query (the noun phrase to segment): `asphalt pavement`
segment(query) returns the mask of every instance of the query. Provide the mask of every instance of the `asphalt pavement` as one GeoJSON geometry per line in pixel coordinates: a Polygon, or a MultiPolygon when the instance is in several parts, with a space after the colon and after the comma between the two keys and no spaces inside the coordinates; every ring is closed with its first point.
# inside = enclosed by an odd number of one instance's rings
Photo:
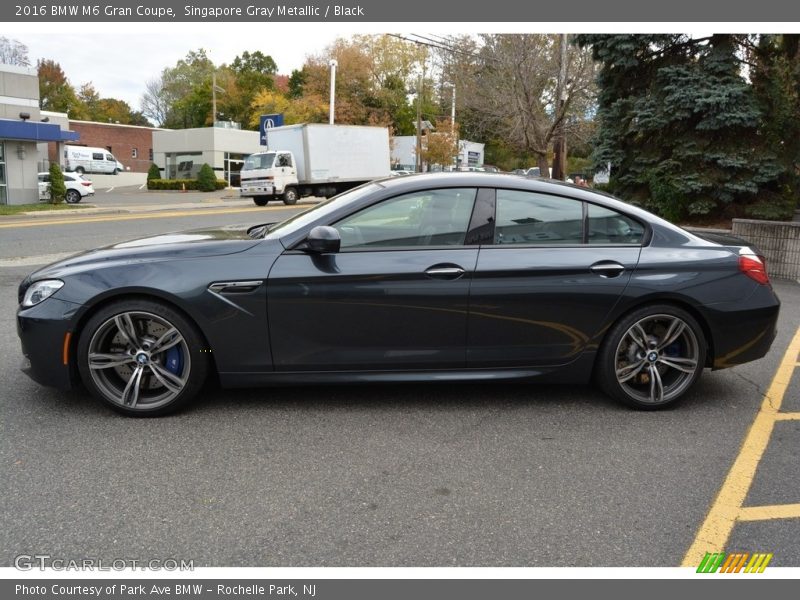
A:
{"type": "MultiPolygon", "coordinates": [[[[678,566],[714,502],[800,322],[800,284],[776,280],[775,287],[783,302],[778,336],[769,355],[760,361],[705,375],[686,400],[672,411],[644,412],[629,411],[590,387],[519,385],[387,385],[277,388],[225,391],[210,386],[187,411],[162,419],[127,419],[107,410],[82,391],[62,392],[37,386],[18,370],[21,358],[15,330],[16,286],[39,258],[165,230],[196,228],[219,220],[262,221],[287,214],[285,207],[259,209],[251,204],[252,212],[225,215],[221,209],[168,209],[181,215],[140,214],[138,220],[91,221],[72,215],[70,223],[20,225],[41,217],[21,218],[2,230],[0,274],[0,370],[1,374],[0,507],[0,566],[9,566],[17,554],[46,554],[67,558],[185,558],[207,566],[678,566]]],[[[800,439],[799,420],[776,425],[746,503],[800,503],[795,470],[800,439]]],[[[735,525],[727,549],[774,552],[773,566],[800,566],[800,519],[790,517],[735,525]]],[[[798,410],[795,392],[800,389],[800,369],[795,369],[784,400],[787,410],[798,410]]]]}

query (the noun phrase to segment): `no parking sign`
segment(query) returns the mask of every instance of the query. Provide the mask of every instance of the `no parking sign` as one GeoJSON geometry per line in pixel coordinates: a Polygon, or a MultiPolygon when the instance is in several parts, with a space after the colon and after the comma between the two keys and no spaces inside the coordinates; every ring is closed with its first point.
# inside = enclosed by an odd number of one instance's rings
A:
{"type": "Polygon", "coordinates": [[[283,126],[284,121],[284,117],[283,113],[277,114],[261,115],[260,120],[260,145],[267,146],[268,144],[268,130],[274,127],[278,127],[283,126]]]}

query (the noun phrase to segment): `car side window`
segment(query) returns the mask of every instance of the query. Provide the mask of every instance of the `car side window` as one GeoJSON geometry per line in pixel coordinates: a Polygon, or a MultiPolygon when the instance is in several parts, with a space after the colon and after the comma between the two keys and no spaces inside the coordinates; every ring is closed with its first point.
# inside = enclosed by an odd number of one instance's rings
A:
{"type": "Polygon", "coordinates": [[[522,191],[498,189],[496,199],[496,221],[494,243],[498,245],[515,244],[547,244],[566,245],[583,244],[583,209],[581,201],[539,193],[522,191]]]}
{"type": "Polygon", "coordinates": [[[92,155],[92,159],[95,160],[103,160],[104,158],[103,154],[101,153],[93,153],[92,155]]]}
{"type": "Polygon", "coordinates": [[[360,211],[338,222],[333,226],[340,232],[342,249],[352,248],[446,246],[463,245],[468,227],[476,194],[476,188],[450,188],[419,191],[388,199],[360,211]]]}
{"type": "Polygon", "coordinates": [[[642,243],[645,230],[642,224],[626,216],[611,209],[588,203],[588,229],[587,240],[589,244],[611,244],[638,245],[642,243]]]}
{"type": "Polygon", "coordinates": [[[278,166],[285,167],[291,167],[292,165],[291,156],[288,154],[280,154],[278,160],[278,166]]]}

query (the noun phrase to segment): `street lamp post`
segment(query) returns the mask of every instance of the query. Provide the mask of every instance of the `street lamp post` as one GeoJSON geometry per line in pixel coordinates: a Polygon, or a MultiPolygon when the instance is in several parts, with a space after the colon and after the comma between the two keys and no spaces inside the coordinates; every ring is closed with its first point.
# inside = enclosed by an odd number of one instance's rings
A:
{"type": "Polygon", "coordinates": [[[329,115],[329,124],[334,125],[335,103],[335,88],[336,70],[338,63],[334,58],[329,61],[330,70],[331,68],[330,83],[330,92],[329,115]]]}

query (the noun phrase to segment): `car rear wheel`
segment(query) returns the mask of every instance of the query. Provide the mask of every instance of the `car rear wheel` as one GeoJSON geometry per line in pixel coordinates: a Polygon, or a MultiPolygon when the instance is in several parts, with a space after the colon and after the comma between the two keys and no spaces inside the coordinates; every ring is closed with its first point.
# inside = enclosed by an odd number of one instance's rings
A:
{"type": "Polygon", "coordinates": [[[72,189],[67,190],[65,198],[67,203],[74,204],[79,203],[82,198],[79,191],[72,189]]]}
{"type": "Polygon", "coordinates": [[[268,204],[268,200],[269,200],[267,196],[257,196],[253,197],[253,199],[254,203],[258,206],[265,206],[268,204]]]}
{"type": "Polygon", "coordinates": [[[157,416],[171,412],[182,406],[198,392],[206,378],[208,363],[202,338],[191,322],[168,306],[147,300],[130,300],[109,305],[92,316],[80,336],[77,352],[79,369],[84,383],[95,396],[115,410],[130,416],[157,416]]]}
{"type": "Polygon", "coordinates": [[[682,398],[700,377],[705,364],[706,346],[702,330],[695,319],[686,311],[670,305],[657,305],[642,308],[624,317],[609,331],[600,351],[596,373],[599,385],[607,394],[634,408],[648,410],[662,408],[673,404],[682,398]]]}
{"type": "Polygon", "coordinates": [[[299,196],[297,190],[293,187],[289,187],[285,189],[283,196],[283,201],[285,205],[292,205],[296,204],[299,196]]]}

